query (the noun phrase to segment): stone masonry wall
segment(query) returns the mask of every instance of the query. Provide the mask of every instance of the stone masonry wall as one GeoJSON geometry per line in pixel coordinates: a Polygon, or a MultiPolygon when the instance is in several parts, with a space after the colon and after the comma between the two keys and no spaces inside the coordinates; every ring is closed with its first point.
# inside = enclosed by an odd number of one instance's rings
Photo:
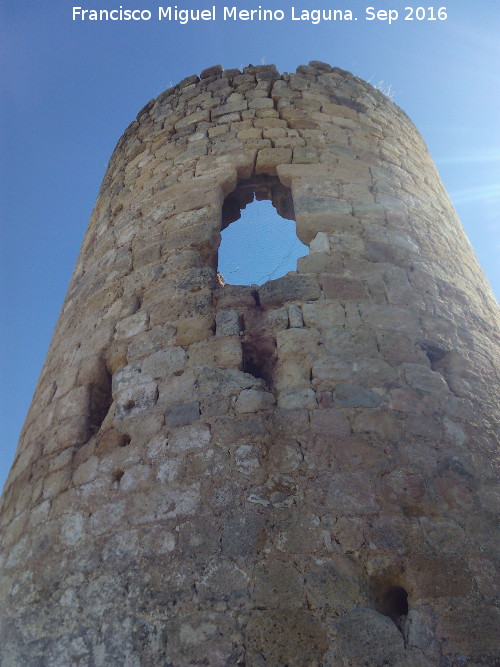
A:
{"type": "Polygon", "coordinates": [[[242,72],[214,67],[187,78],[145,106],[117,144],[105,176],[1,502],[0,666],[181,666],[193,664],[257,666],[498,665],[495,640],[495,473],[498,309],[420,136],[404,113],[377,90],[343,70],[316,61],[281,76],[273,66],[246,67],[242,72]],[[230,223],[254,196],[271,199],[282,214],[296,219],[297,235],[310,249],[295,271],[259,287],[224,285],[216,270],[221,227],[230,223]]]}

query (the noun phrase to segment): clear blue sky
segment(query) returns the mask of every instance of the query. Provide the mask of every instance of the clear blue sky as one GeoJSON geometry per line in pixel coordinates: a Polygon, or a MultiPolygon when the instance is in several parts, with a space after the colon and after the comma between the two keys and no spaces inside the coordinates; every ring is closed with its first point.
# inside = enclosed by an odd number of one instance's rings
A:
{"type": "MultiPolygon", "coordinates": [[[[496,292],[500,294],[499,253],[500,137],[499,111],[500,107],[500,7],[495,0],[450,0],[447,21],[404,21],[404,9],[411,1],[383,3],[401,11],[398,22],[365,21],[365,9],[372,1],[345,0],[341,3],[296,1],[297,8],[351,8],[359,21],[315,24],[289,20],[292,3],[286,0],[260,0],[262,8],[283,9],[288,18],[278,23],[208,22],[183,25],[156,21],[158,3],[142,0],[130,5],[121,0],[123,8],[151,9],[154,18],[148,22],[72,22],[70,0],[10,0],[0,6],[0,51],[2,55],[1,164],[0,293],[1,305],[0,487],[5,479],[60,308],[104,171],[116,141],[144,103],[181,79],[216,63],[228,68],[273,62],[282,73],[315,58],[345,68],[392,93],[394,101],[408,113],[423,135],[480,260],[496,292]]],[[[89,9],[117,9],[121,2],[75,0],[74,4],[89,9]]],[[[211,7],[213,2],[180,3],[179,7],[211,7]]],[[[238,8],[258,8],[258,2],[239,0],[238,8]]],[[[215,0],[220,15],[223,5],[215,0]]]]}

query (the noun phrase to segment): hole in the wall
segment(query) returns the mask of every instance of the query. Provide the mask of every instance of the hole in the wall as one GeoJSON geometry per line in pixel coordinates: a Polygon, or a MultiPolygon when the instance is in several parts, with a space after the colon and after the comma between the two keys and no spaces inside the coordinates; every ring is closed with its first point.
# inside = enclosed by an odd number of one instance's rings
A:
{"type": "Polygon", "coordinates": [[[119,485],[120,482],[124,474],[124,470],[120,469],[113,471],[112,476],[112,483],[116,483],[119,485]]]}
{"type": "Polygon", "coordinates": [[[135,400],[133,399],[128,399],[123,403],[123,407],[125,411],[131,411],[135,406],[135,400]]]}
{"type": "Polygon", "coordinates": [[[409,610],[408,603],[408,593],[403,587],[398,585],[386,587],[378,591],[375,596],[374,603],[376,611],[388,617],[401,629],[409,610]]]}
{"type": "Polygon", "coordinates": [[[430,362],[432,370],[437,370],[435,366],[439,362],[448,354],[449,350],[448,350],[439,344],[431,341],[419,341],[418,345],[422,348],[430,362]]]}
{"type": "Polygon", "coordinates": [[[125,447],[129,445],[131,441],[130,436],[122,433],[111,427],[99,434],[98,439],[96,453],[99,455],[104,455],[112,451],[117,447],[125,447]]]}
{"type": "Polygon", "coordinates": [[[92,433],[98,432],[112,404],[112,378],[103,361],[101,366],[99,375],[91,385],[90,390],[90,405],[89,428],[92,433]]]}
{"type": "Polygon", "coordinates": [[[131,441],[131,440],[130,436],[123,434],[118,443],[118,446],[121,447],[125,447],[129,445],[131,441]]]}
{"type": "Polygon", "coordinates": [[[273,337],[266,336],[250,336],[242,340],[243,360],[243,370],[257,378],[262,379],[270,386],[277,359],[276,343],[273,337]]]}
{"type": "Polygon", "coordinates": [[[221,243],[218,256],[218,270],[225,283],[236,285],[262,284],[268,280],[275,279],[295,270],[297,259],[307,253],[308,249],[297,237],[295,231],[293,202],[290,189],[282,185],[276,177],[260,176],[249,180],[240,182],[235,190],[225,199],[222,210],[222,226],[221,243]]]}

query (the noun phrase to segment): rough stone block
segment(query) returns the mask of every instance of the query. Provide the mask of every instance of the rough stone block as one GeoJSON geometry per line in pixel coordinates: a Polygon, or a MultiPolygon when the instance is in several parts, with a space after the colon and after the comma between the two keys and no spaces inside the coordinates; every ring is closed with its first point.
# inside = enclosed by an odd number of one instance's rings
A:
{"type": "Polygon", "coordinates": [[[303,318],[302,313],[299,307],[294,304],[290,304],[288,308],[288,312],[289,322],[291,328],[300,328],[304,326],[303,318]]]}
{"type": "Polygon", "coordinates": [[[232,444],[239,441],[248,442],[262,439],[267,433],[263,420],[260,416],[252,415],[244,415],[236,420],[230,416],[226,416],[216,419],[212,426],[212,430],[214,441],[221,445],[228,444],[232,444]]]}
{"type": "Polygon", "coordinates": [[[258,566],[258,575],[256,579],[257,584],[255,588],[253,597],[256,605],[262,604],[263,599],[269,595],[269,591],[272,591],[271,596],[275,604],[286,604],[287,607],[294,608],[302,606],[302,599],[304,595],[304,591],[301,582],[301,577],[298,571],[292,564],[277,560],[273,561],[267,561],[258,566]]]}
{"type": "Polygon", "coordinates": [[[205,69],[201,72],[200,77],[201,80],[207,79],[222,74],[223,70],[222,66],[220,65],[216,65],[205,69]]]}
{"type": "Polygon", "coordinates": [[[271,393],[252,389],[245,389],[240,394],[235,404],[235,411],[238,413],[252,413],[264,410],[269,410],[273,408],[276,402],[275,398],[271,393]]]}
{"type": "Polygon", "coordinates": [[[146,330],[148,322],[148,313],[141,311],[120,321],[116,326],[116,336],[124,338],[130,338],[146,330]]]}
{"type": "Polygon", "coordinates": [[[87,416],[75,416],[61,420],[57,425],[57,430],[54,438],[48,437],[48,444],[53,451],[57,450],[64,447],[83,445],[89,439],[89,420],[87,416]]]}
{"type": "Polygon", "coordinates": [[[213,335],[214,322],[213,318],[203,317],[191,317],[179,321],[177,325],[176,341],[178,345],[186,347],[196,342],[204,340],[213,335]]]}
{"type": "Polygon", "coordinates": [[[114,414],[115,420],[121,420],[150,410],[156,403],[158,396],[158,386],[155,380],[148,379],[141,379],[143,380],[119,392],[115,402],[115,410],[114,414]]]}
{"type": "Polygon", "coordinates": [[[330,250],[330,244],[328,239],[328,235],[323,232],[318,232],[315,237],[311,240],[310,247],[311,252],[319,252],[324,253],[324,252],[328,253],[330,250]]]}
{"type": "Polygon", "coordinates": [[[198,401],[193,401],[170,406],[165,412],[165,423],[167,427],[175,427],[187,425],[199,419],[200,415],[200,405],[198,401]]]}
{"type": "Polygon", "coordinates": [[[170,432],[168,440],[168,447],[169,451],[180,452],[206,447],[209,443],[211,438],[211,433],[210,428],[207,424],[199,423],[200,424],[185,425],[170,432]]]}
{"type": "Polygon", "coordinates": [[[314,252],[306,256],[297,258],[297,272],[303,274],[312,273],[321,274],[328,272],[335,273],[344,271],[344,262],[343,258],[339,253],[321,252],[314,252]]]}
{"type": "MultiPolygon", "coordinates": [[[[403,637],[396,625],[390,618],[381,614],[373,609],[361,607],[347,613],[338,625],[338,643],[332,653],[332,659],[334,663],[344,659],[354,664],[372,663],[379,664],[395,664],[407,662],[407,653],[405,649],[403,637]],[[359,636],[360,632],[365,639],[363,643],[359,643],[355,638],[359,636]]],[[[418,665],[418,661],[413,664],[418,665]]]]}
{"type": "Polygon", "coordinates": [[[318,282],[313,278],[290,273],[281,278],[267,282],[258,289],[261,306],[266,307],[279,306],[289,301],[305,301],[318,299],[320,295],[320,288],[318,282]]]}
{"type": "Polygon", "coordinates": [[[317,148],[313,147],[301,146],[296,146],[293,150],[293,164],[307,164],[316,163],[318,158],[318,153],[317,148]]]}
{"type": "Polygon", "coordinates": [[[276,367],[274,375],[274,384],[276,389],[280,391],[285,391],[301,389],[305,390],[310,389],[311,383],[310,379],[311,371],[311,361],[302,355],[299,359],[290,358],[283,361],[279,361],[276,367]]]}
{"type": "Polygon", "coordinates": [[[407,382],[410,386],[425,392],[438,393],[443,393],[449,391],[445,380],[441,374],[426,367],[419,364],[404,364],[404,375],[407,382]]]}
{"type": "Polygon", "coordinates": [[[55,415],[57,419],[63,419],[80,416],[88,416],[90,413],[90,386],[81,386],[73,389],[59,400],[55,415]]]}
{"type": "Polygon", "coordinates": [[[265,521],[263,517],[255,512],[244,512],[246,513],[230,517],[223,529],[222,534],[221,546],[223,555],[230,558],[234,558],[245,556],[256,555],[260,553],[266,541],[265,521]]]}
{"type": "Polygon", "coordinates": [[[237,471],[246,474],[253,474],[260,466],[259,450],[257,446],[253,445],[240,445],[236,450],[234,455],[235,459],[235,464],[237,471]]]}
{"type": "Polygon", "coordinates": [[[114,362],[110,362],[109,355],[107,361],[111,373],[117,368],[122,367],[127,360],[130,363],[159,351],[163,348],[167,348],[175,344],[175,327],[167,325],[156,325],[148,331],[135,337],[128,345],[126,352],[126,361],[123,358],[124,352],[124,348],[118,347],[114,349],[114,362]]]}
{"type": "Polygon", "coordinates": [[[210,113],[207,109],[202,111],[198,111],[187,116],[182,119],[175,124],[175,128],[177,131],[204,121],[210,121],[210,113]]]}
{"type": "Polygon", "coordinates": [[[272,99],[265,97],[255,97],[257,98],[250,99],[248,103],[248,109],[257,109],[272,108],[274,107],[272,99]]]}
{"type": "Polygon", "coordinates": [[[291,163],[292,157],[292,150],[285,148],[264,148],[258,151],[255,172],[257,174],[267,174],[272,175],[277,173],[276,169],[278,165],[291,163]]]}
{"type": "Polygon", "coordinates": [[[311,430],[313,434],[324,435],[328,435],[334,438],[341,438],[350,435],[351,431],[350,423],[340,410],[332,408],[324,410],[315,410],[311,415],[311,430]]]}
{"type": "Polygon", "coordinates": [[[320,232],[332,234],[338,230],[339,226],[353,221],[352,209],[349,202],[339,202],[333,199],[325,201],[323,210],[309,211],[305,208],[307,202],[302,201],[303,207],[302,212],[296,212],[297,236],[304,244],[309,244],[314,237],[320,232]]]}
{"type": "Polygon", "coordinates": [[[367,295],[366,291],[361,281],[354,279],[339,277],[327,276],[325,275],[321,277],[321,283],[326,299],[337,299],[342,301],[351,300],[358,301],[366,299],[367,295]]]}
{"type": "Polygon", "coordinates": [[[141,364],[141,372],[153,378],[163,378],[183,370],[186,364],[186,353],[183,348],[179,347],[172,347],[160,350],[152,354],[143,360],[141,364]]]}
{"type": "Polygon", "coordinates": [[[360,304],[360,310],[361,316],[366,325],[370,326],[376,329],[382,329],[393,330],[403,332],[414,332],[419,330],[416,315],[408,307],[396,306],[389,306],[380,304],[360,304]]]}
{"type": "Polygon", "coordinates": [[[336,303],[327,302],[323,300],[319,300],[312,303],[303,303],[302,310],[305,327],[323,329],[340,328],[344,326],[345,320],[345,312],[343,308],[340,304],[336,303]]]}
{"type": "Polygon", "coordinates": [[[352,426],[354,433],[370,434],[387,440],[396,442],[401,438],[402,428],[400,421],[394,414],[382,411],[377,408],[370,411],[364,411],[356,415],[353,419],[352,426]]]}
{"type": "Polygon", "coordinates": [[[211,116],[212,120],[217,120],[218,118],[227,114],[232,114],[236,112],[240,112],[248,108],[248,102],[244,100],[239,101],[227,103],[216,108],[211,111],[211,116]]]}
{"type": "Polygon", "coordinates": [[[378,395],[362,387],[348,384],[337,384],[333,393],[333,399],[336,406],[344,408],[355,407],[377,407],[381,401],[378,395]]]}
{"type": "Polygon", "coordinates": [[[299,409],[314,410],[317,406],[316,397],[315,392],[311,389],[291,389],[293,390],[280,392],[278,396],[278,408],[286,410],[295,410],[299,409]]]}
{"type": "Polygon", "coordinates": [[[231,310],[232,311],[219,311],[216,315],[215,323],[216,325],[216,336],[227,336],[238,335],[241,329],[239,312],[231,310]]]}
{"type": "Polygon", "coordinates": [[[213,366],[217,368],[224,369],[228,368],[239,369],[242,367],[243,357],[242,347],[240,338],[236,336],[229,336],[225,337],[216,337],[210,340],[193,344],[189,349],[189,364],[191,367],[202,366],[213,366]]]}
{"type": "Polygon", "coordinates": [[[355,516],[374,515],[378,513],[378,504],[373,484],[366,473],[362,472],[348,472],[350,473],[320,474],[314,491],[314,495],[320,507],[328,507],[334,516],[355,516]]]}
{"type": "Polygon", "coordinates": [[[325,653],[327,645],[327,637],[326,630],[323,624],[319,624],[315,615],[309,611],[294,608],[293,614],[280,610],[266,611],[256,610],[249,615],[249,622],[245,629],[244,637],[248,660],[255,663],[263,657],[268,664],[291,664],[295,661],[300,663],[311,659],[319,663],[325,653]]]}

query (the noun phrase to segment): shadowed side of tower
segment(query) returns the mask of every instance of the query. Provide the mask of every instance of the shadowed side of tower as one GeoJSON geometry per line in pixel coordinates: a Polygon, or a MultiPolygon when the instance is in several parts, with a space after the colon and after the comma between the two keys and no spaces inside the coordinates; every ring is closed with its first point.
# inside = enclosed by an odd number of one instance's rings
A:
{"type": "Polygon", "coordinates": [[[315,61],[288,75],[268,66],[223,71],[218,66],[188,78],[150,102],[122,136],[110,161],[3,495],[1,509],[1,665],[244,665],[251,666],[497,664],[494,605],[495,399],[498,382],[498,308],[421,139],[406,115],[380,92],[345,71],[315,61]],[[297,235],[310,249],[295,271],[259,287],[223,285],[216,270],[220,233],[254,198],[271,200],[282,217],[296,220],[297,235]]]}

